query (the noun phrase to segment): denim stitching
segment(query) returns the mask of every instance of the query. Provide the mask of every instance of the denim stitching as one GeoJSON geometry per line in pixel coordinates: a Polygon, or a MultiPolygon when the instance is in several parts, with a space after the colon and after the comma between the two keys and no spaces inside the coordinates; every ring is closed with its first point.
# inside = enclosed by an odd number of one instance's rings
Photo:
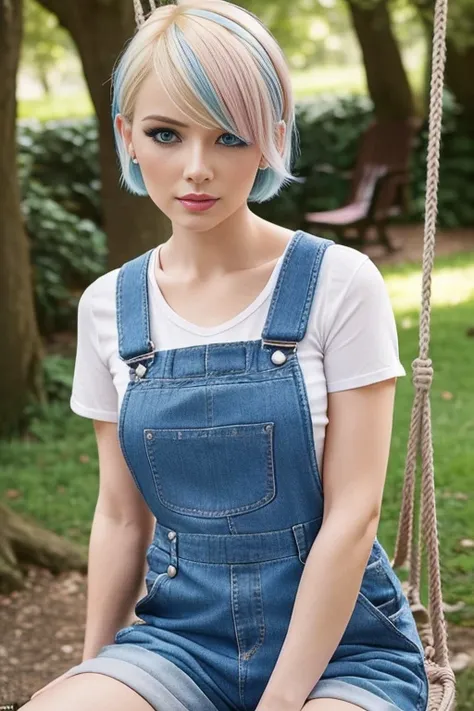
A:
{"type": "Polygon", "coordinates": [[[206,386],[206,406],[207,426],[213,426],[213,397],[212,388],[206,386]]]}
{"type": "Polygon", "coordinates": [[[123,340],[124,336],[123,332],[122,315],[122,285],[124,272],[124,268],[123,266],[119,273],[116,288],[116,300],[117,320],[117,324],[119,347],[119,355],[123,361],[123,340]]]}
{"type": "Polygon", "coordinates": [[[148,292],[147,280],[148,272],[148,267],[151,254],[153,250],[150,250],[142,257],[143,261],[141,265],[140,276],[142,291],[142,317],[143,321],[142,326],[148,345],[150,341],[150,328],[149,315],[148,292]]]}
{"type": "MultiPolygon", "coordinates": [[[[163,505],[172,510],[179,513],[196,514],[202,514],[209,518],[220,518],[231,514],[242,513],[252,511],[262,507],[272,501],[276,495],[276,488],[274,467],[273,450],[271,443],[273,442],[272,431],[270,437],[266,437],[267,457],[266,487],[271,489],[259,500],[243,506],[220,510],[203,510],[198,508],[194,508],[179,506],[166,499],[163,490],[161,483],[160,474],[150,442],[145,438],[146,431],[156,431],[156,429],[147,428],[144,432],[144,438],[146,454],[153,474],[153,479],[158,496],[163,505]]],[[[195,428],[193,429],[200,430],[205,428],[195,428]]],[[[224,426],[231,428],[233,426],[224,426]]],[[[179,431],[178,427],[175,431],[179,431]]],[[[252,435],[252,431],[248,434],[252,435]]]]}
{"type": "Polygon", "coordinates": [[[140,600],[135,604],[135,610],[139,606],[146,604],[152,600],[167,578],[169,579],[168,573],[158,573],[151,587],[149,592],[140,600]]]}
{"type": "Polygon", "coordinates": [[[314,440],[314,434],[309,407],[307,392],[298,358],[296,356],[295,365],[293,369],[295,377],[299,398],[299,402],[301,407],[304,420],[303,435],[305,439],[308,454],[314,479],[322,498],[324,499],[323,485],[317,462],[316,453],[316,448],[314,440]]]}
{"type": "Polygon", "coordinates": [[[136,484],[143,497],[145,498],[145,493],[141,484],[134,470],[126,449],[124,439],[124,423],[126,412],[133,384],[134,383],[128,383],[122,402],[119,415],[119,422],[118,431],[120,447],[125,461],[136,484]]]}
{"type": "Polygon", "coordinates": [[[239,628],[237,620],[238,614],[238,598],[236,592],[237,585],[236,584],[236,578],[232,564],[230,567],[231,593],[231,604],[234,628],[238,652],[238,673],[239,679],[238,683],[239,687],[239,698],[243,704],[243,691],[242,668],[242,657],[240,639],[239,628]]]}
{"type": "Polygon", "coordinates": [[[298,230],[293,236],[288,247],[283,263],[281,267],[277,282],[274,288],[272,300],[269,309],[262,333],[262,337],[266,338],[271,331],[271,324],[276,308],[278,299],[284,279],[286,273],[290,262],[290,259],[297,245],[300,241],[303,235],[302,231],[298,230]]]}
{"type": "Polygon", "coordinates": [[[305,565],[307,554],[306,538],[304,533],[304,529],[302,524],[297,524],[292,527],[296,545],[298,550],[298,558],[303,565],[305,565]]]}
{"type": "MultiPolygon", "coordinates": [[[[198,388],[202,388],[202,382],[197,383],[191,382],[187,385],[186,381],[191,377],[206,379],[202,374],[192,376],[192,374],[188,376],[181,376],[178,378],[169,378],[153,377],[148,380],[142,382],[141,387],[150,390],[163,388],[163,382],[171,389],[175,387],[198,388]]],[[[276,380],[291,380],[293,375],[284,373],[280,375],[284,369],[288,369],[294,361],[295,356],[288,358],[287,362],[281,366],[275,366],[258,372],[258,376],[273,373],[276,380]]],[[[248,379],[240,380],[232,379],[231,384],[250,384],[271,382],[270,378],[251,377],[248,379]]],[[[221,382],[214,380],[206,384],[217,387],[228,385],[227,381],[221,382]]],[[[227,371],[225,375],[230,374],[234,371],[227,371]]]]}
{"type": "Polygon", "coordinates": [[[363,593],[359,592],[358,596],[360,601],[375,619],[381,621],[387,628],[397,635],[415,651],[421,656],[421,650],[412,640],[403,633],[375,606],[366,597],[363,593]]]}
{"type": "Polygon", "coordinates": [[[302,312],[300,321],[297,332],[298,335],[297,340],[301,340],[304,336],[307,327],[307,323],[310,312],[319,280],[321,264],[325,253],[330,244],[326,244],[325,242],[321,242],[316,248],[315,258],[310,279],[310,282],[302,312]]]}
{"type": "Polygon", "coordinates": [[[234,520],[232,516],[227,516],[227,520],[229,532],[230,534],[237,533],[239,533],[238,532],[235,526],[234,520]]]}
{"type": "Polygon", "coordinates": [[[185,557],[186,556],[180,553],[179,559],[201,566],[213,567],[217,566],[224,567],[235,567],[254,564],[261,564],[266,565],[277,564],[286,560],[295,559],[299,562],[299,556],[294,554],[283,556],[277,558],[254,561],[245,561],[241,563],[235,562],[230,563],[228,562],[209,562],[201,561],[185,557]]]}
{"type": "Polygon", "coordinates": [[[244,653],[243,658],[248,662],[263,643],[265,636],[265,627],[263,611],[263,601],[261,591],[261,581],[260,568],[257,566],[256,571],[258,576],[257,587],[257,593],[255,596],[258,608],[257,614],[260,618],[259,627],[259,636],[256,643],[254,645],[250,650],[244,653]]]}

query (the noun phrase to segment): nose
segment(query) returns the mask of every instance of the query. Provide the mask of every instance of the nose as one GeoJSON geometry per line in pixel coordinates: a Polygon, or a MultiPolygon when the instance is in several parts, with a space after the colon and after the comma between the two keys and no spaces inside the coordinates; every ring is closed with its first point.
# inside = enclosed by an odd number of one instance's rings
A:
{"type": "Polygon", "coordinates": [[[210,163],[210,158],[208,150],[203,142],[197,141],[192,143],[185,155],[185,165],[183,173],[186,180],[194,182],[198,184],[206,180],[212,179],[213,173],[210,163]]]}

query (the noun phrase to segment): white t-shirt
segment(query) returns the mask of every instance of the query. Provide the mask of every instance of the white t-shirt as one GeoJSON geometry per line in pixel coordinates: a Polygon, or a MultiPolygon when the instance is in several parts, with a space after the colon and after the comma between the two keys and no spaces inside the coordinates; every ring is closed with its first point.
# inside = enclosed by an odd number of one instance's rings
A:
{"type": "MultiPolygon", "coordinates": [[[[306,333],[297,351],[307,391],[313,426],[317,460],[321,472],[327,413],[327,393],[355,388],[406,374],[399,360],[397,333],[393,311],[382,275],[369,257],[352,248],[336,244],[329,247],[324,256],[306,333]]],[[[119,358],[116,319],[116,285],[119,268],[101,276],[88,286],[80,300],[78,310],[78,340],[72,393],[70,403],[72,410],[79,415],[93,419],[117,422],[124,393],[129,381],[129,367],[119,358]]],[[[154,276],[154,269],[160,247],[156,247],[149,262],[148,278],[151,339],[159,351],[212,343],[259,340],[264,326],[273,291],[285,254],[280,257],[267,284],[254,301],[232,319],[214,327],[200,327],[179,316],[167,303],[154,276]]]]}

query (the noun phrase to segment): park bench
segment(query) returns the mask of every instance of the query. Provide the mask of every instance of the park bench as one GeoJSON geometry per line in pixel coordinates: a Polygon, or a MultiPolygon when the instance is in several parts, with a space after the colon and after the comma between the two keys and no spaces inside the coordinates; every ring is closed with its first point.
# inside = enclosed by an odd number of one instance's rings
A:
{"type": "MultiPolygon", "coordinates": [[[[377,242],[381,244],[389,251],[397,249],[391,241],[387,232],[387,225],[390,218],[407,213],[409,201],[410,159],[420,124],[418,119],[413,118],[405,121],[397,120],[373,121],[361,138],[354,168],[339,174],[351,180],[349,193],[345,204],[334,210],[314,212],[306,212],[304,216],[305,228],[314,231],[331,232],[339,242],[353,246],[364,246],[367,242],[367,235],[369,228],[375,228],[377,242]],[[349,232],[356,233],[349,238],[349,232]]],[[[337,169],[327,165],[315,165],[312,171],[322,173],[338,173],[337,169]]]]}

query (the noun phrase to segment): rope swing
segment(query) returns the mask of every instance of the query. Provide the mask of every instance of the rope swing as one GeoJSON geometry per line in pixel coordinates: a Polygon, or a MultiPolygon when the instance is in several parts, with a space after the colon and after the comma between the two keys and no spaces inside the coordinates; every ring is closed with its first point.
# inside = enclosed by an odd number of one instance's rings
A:
{"type": "Polygon", "coordinates": [[[428,711],[453,711],[455,696],[455,677],[449,662],[446,625],[444,615],[439,557],[439,547],[436,509],[430,393],[433,376],[433,367],[429,354],[431,311],[431,288],[435,249],[438,194],[444,76],[446,59],[446,37],[448,0],[435,0],[429,118],[429,128],[422,277],[422,294],[419,327],[419,356],[412,363],[415,392],[408,441],[402,501],[393,567],[403,566],[409,560],[409,586],[407,596],[418,627],[425,652],[425,666],[429,681],[429,696],[428,711]],[[422,544],[427,549],[428,569],[428,610],[423,606],[420,596],[422,544]],[[414,537],[415,519],[415,484],[418,458],[421,463],[421,489],[417,535],[414,537]]]}
{"type": "MultiPolygon", "coordinates": [[[[424,235],[422,270],[422,290],[419,329],[419,355],[412,364],[415,391],[409,433],[401,507],[393,567],[399,567],[409,563],[409,586],[407,596],[416,621],[425,652],[425,666],[429,682],[429,694],[428,711],[453,711],[455,696],[455,677],[449,662],[446,625],[444,616],[439,559],[439,547],[436,509],[430,395],[433,373],[432,361],[429,357],[431,311],[431,286],[434,261],[438,204],[439,164],[442,125],[443,92],[446,57],[446,36],[448,0],[435,0],[430,96],[424,235]],[[428,570],[428,611],[421,601],[420,588],[422,550],[423,544],[427,550],[428,570]],[[417,533],[415,537],[415,487],[418,459],[421,463],[421,489],[417,533]]],[[[141,0],[134,0],[136,27],[140,28],[146,19],[141,0]]],[[[149,0],[151,13],[160,4],[158,0],[149,0]]]]}

